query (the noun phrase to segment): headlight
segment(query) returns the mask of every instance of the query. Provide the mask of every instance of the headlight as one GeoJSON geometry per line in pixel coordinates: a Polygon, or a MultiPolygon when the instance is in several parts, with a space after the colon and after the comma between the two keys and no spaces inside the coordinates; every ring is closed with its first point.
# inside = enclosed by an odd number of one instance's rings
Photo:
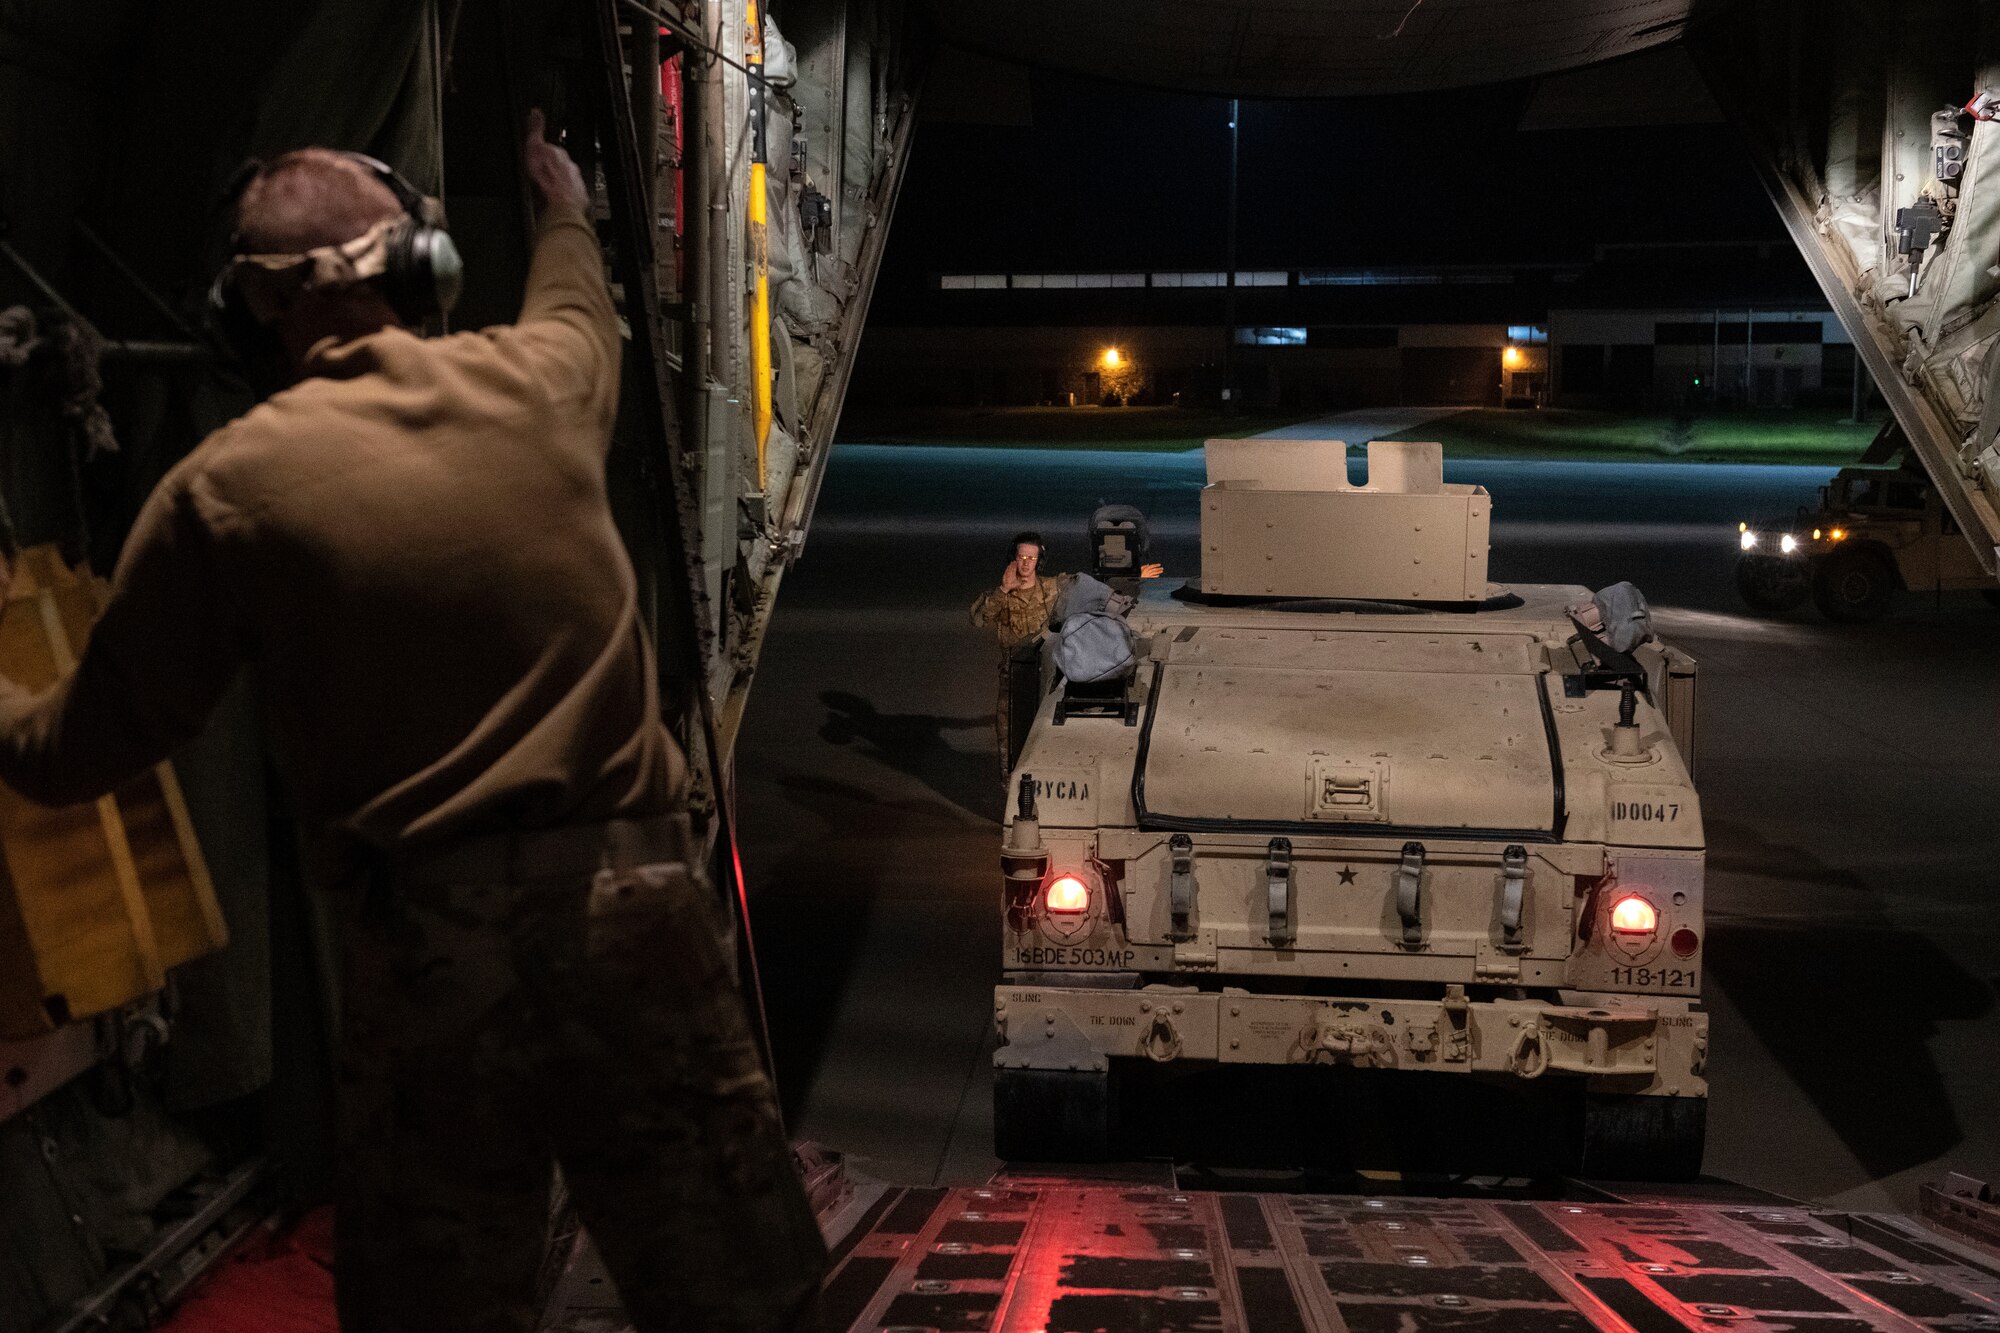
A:
{"type": "Polygon", "coordinates": [[[1740,533],[1739,541],[1740,549],[1747,552],[1758,546],[1759,538],[1755,532],[1745,530],[1740,533]]]}
{"type": "Polygon", "coordinates": [[[1793,553],[1798,548],[1798,539],[1791,534],[1783,534],[1780,539],[1780,549],[1782,553],[1787,554],[1793,553]]]}

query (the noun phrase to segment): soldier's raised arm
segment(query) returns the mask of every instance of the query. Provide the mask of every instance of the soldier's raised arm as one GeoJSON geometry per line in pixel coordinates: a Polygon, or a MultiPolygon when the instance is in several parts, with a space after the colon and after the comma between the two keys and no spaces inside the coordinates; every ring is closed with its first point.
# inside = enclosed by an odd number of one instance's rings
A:
{"type": "Polygon", "coordinates": [[[588,216],[589,198],[577,166],[564,150],[546,140],[541,111],[531,111],[523,158],[525,171],[544,203],[519,320],[500,336],[516,338],[535,359],[550,397],[559,402],[583,404],[603,424],[605,447],[617,406],[622,344],[597,238],[588,216]]]}

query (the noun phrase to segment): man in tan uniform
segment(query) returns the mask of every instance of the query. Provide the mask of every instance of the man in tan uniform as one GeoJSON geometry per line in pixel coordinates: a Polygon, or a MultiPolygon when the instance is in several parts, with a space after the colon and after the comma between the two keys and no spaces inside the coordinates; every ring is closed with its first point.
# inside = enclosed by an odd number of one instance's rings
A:
{"type": "Polygon", "coordinates": [[[1040,568],[1046,549],[1038,532],[1017,533],[1010,546],[1012,554],[998,587],[981,594],[969,610],[974,626],[994,632],[999,648],[995,732],[1002,782],[1007,778],[1011,762],[1031,723],[1039,690],[1039,645],[1074,578],[1068,575],[1046,576],[1040,568]]]}
{"type": "Polygon", "coordinates": [[[608,507],[605,467],[622,347],[579,172],[534,118],[525,164],[546,204],[518,323],[426,341],[406,327],[379,284],[339,267],[373,230],[409,208],[361,159],[309,149],[263,166],[239,203],[239,261],[300,279],[263,321],[282,344],[298,382],[204,440],[150,495],[123,550],[110,601],[75,673],[41,699],[0,688],[0,779],[48,804],[89,800],[191,739],[239,668],[250,664],[319,888],[329,893],[342,930],[337,1290],[348,1333],[529,1330],[555,1160],[639,1330],[777,1330],[802,1326],[825,1258],[738,995],[723,914],[689,859],[682,755],[660,722],[652,653],[638,618],[635,578],[608,507]]]}

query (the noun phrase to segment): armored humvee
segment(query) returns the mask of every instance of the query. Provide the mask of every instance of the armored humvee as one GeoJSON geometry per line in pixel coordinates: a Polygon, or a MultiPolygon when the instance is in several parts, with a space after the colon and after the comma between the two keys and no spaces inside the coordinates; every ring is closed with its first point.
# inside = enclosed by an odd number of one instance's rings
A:
{"type": "Polygon", "coordinates": [[[1737,588],[1747,605],[1765,614],[1793,611],[1810,596],[1823,615],[1836,622],[1861,624],[1887,615],[1899,592],[1932,593],[1972,589],[2000,607],[2000,589],[1982,567],[1917,459],[1903,451],[1888,457],[1886,466],[1866,465],[1842,468],[1821,491],[1818,504],[1786,517],[1742,521],[1738,526],[1737,588]]]}
{"type": "Polygon", "coordinates": [[[1584,588],[1488,584],[1489,495],[1480,487],[1444,483],[1438,444],[1370,443],[1367,484],[1351,485],[1342,442],[1211,440],[1201,504],[1201,573],[1184,584],[1149,580],[1131,612],[1138,668],[1114,693],[1052,679],[1015,770],[1000,859],[1005,887],[1004,978],[996,990],[996,1150],[1007,1160],[1083,1160],[1116,1151],[1115,1086],[1147,1065],[1344,1065],[1505,1085],[1567,1080],[1581,1106],[1575,1168],[1608,1178],[1689,1177],[1699,1170],[1705,1113],[1708,1019],[1702,1008],[1704,836],[1691,767],[1695,663],[1657,642],[1616,652],[1567,613],[1584,588]]]}

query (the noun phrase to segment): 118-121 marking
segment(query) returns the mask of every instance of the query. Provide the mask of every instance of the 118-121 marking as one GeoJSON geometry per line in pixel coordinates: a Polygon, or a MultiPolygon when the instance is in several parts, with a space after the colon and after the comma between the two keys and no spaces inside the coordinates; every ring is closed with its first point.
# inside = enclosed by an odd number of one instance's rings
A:
{"type": "Polygon", "coordinates": [[[1663,987],[1671,989],[1697,989],[1697,970],[1692,968],[1638,967],[1614,967],[1610,971],[1614,983],[1642,987],[1663,987]]]}

